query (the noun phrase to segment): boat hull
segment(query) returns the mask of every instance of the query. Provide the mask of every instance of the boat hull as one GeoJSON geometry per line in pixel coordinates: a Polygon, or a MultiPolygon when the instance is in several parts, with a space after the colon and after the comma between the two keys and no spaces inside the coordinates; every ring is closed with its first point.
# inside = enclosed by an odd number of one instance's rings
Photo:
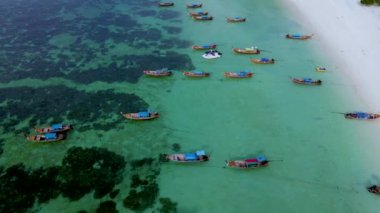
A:
{"type": "Polygon", "coordinates": [[[219,55],[213,56],[209,56],[204,54],[204,55],[201,56],[205,59],[216,59],[222,57],[219,55]]]}
{"type": "Polygon", "coordinates": [[[159,7],[167,7],[174,6],[174,3],[172,2],[166,2],[164,3],[159,3],[159,7]]]}
{"type": "Polygon", "coordinates": [[[318,80],[317,81],[305,82],[305,81],[301,79],[297,79],[293,78],[292,81],[293,83],[297,84],[306,85],[317,86],[322,85],[322,81],[318,80]]]}
{"type": "Polygon", "coordinates": [[[268,61],[263,61],[260,59],[251,59],[251,62],[257,64],[273,64],[276,62],[272,59],[268,61]]]}
{"type": "Polygon", "coordinates": [[[208,14],[208,12],[206,11],[204,12],[190,12],[189,15],[192,16],[207,16],[208,14]]]}
{"type": "Polygon", "coordinates": [[[326,68],[322,67],[317,67],[314,69],[318,72],[325,72],[328,70],[326,68]]]}
{"type": "Polygon", "coordinates": [[[262,167],[267,167],[268,165],[268,163],[264,164],[259,164],[255,167],[247,167],[245,163],[245,161],[241,160],[229,160],[231,161],[226,160],[226,167],[231,168],[238,169],[249,170],[256,169],[262,167]]]}
{"type": "Polygon", "coordinates": [[[162,77],[171,76],[172,74],[172,72],[170,71],[159,71],[161,72],[149,70],[146,70],[142,72],[147,76],[156,77],[162,77]]]}
{"type": "Polygon", "coordinates": [[[73,126],[71,125],[64,125],[63,124],[62,129],[56,130],[52,129],[52,127],[38,128],[37,128],[34,130],[38,133],[64,133],[69,131],[73,129],[73,126]]]}
{"type": "Polygon", "coordinates": [[[380,187],[379,187],[375,185],[372,186],[367,188],[368,192],[378,195],[380,195],[380,187]]]}
{"type": "Polygon", "coordinates": [[[185,160],[185,154],[172,154],[170,155],[165,155],[166,160],[170,162],[181,163],[186,163],[184,164],[193,163],[197,163],[206,162],[208,161],[210,156],[209,155],[205,155],[201,156],[197,159],[193,160],[185,160]]]}
{"type": "Polygon", "coordinates": [[[183,75],[189,77],[200,78],[205,77],[209,77],[210,73],[206,73],[204,72],[200,74],[192,72],[184,72],[183,75]]]}
{"type": "Polygon", "coordinates": [[[374,120],[380,118],[380,114],[370,113],[366,113],[367,115],[366,117],[360,116],[359,117],[357,113],[348,113],[344,114],[344,115],[346,119],[363,120],[374,120]]]}
{"type": "Polygon", "coordinates": [[[250,50],[237,48],[233,48],[233,50],[235,53],[242,54],[260,54],[260,50],[256,49],[250,50]]]}
{"type": "Polygon", "coordinates": [[[234,23],[238,23],[247,21],[246,20],[246,18],[238,19],[231,18],[227,18],[227,22],[234,23]]]}
{"type": "Polygon", "coordinates": [[[193,19],[197,21],[209,21],[213,20],[213,16],[192,16],[193,19]]]}
{"type": "Polygon", "coordinates": [[[201,46],[197,45],[193,45],[192,48],[194,50],[207,50],[214,49],[218,46],[216,45],[212,44],[214,45],[201,46]]]}
{"type": "Polygon", "coordinates": [[[27,138],[28,141],[34,143],[48,143],[61,141],[65,139],[66,137],[66,135],[64,134],[57,134],[57,138],[53,139],[47,139],[49,140],[43,139],[44,137],[43,135],[29,136],[27,138]]]}
{"type": "Polygon", "coordinates": [[[187,5],[187,8],[193,9],[194,8],[201,8],[202,6],[202,4],[194,4],[190,5],[187,5]]]}
{"type": "Polygon", "coordinates": [[[159,117],[159,113],[157,112],[151,112],[149,116],[150,117],[139,117],[139,114],[137,113],[124,113],[120,112],[120,113],[123,117],[127,119],[132,120],[142,121],[155,119],[159,117]]]}
{"type": "Polygon", "coordinates": [[[254,169],[256,168],[268,166],[269,162],[264,155],[260,155],[255,158],[251,158],[242,160],[226,160],[226,167],[234,168],[239,169],[254,169]]]}
{"type": "Polygon", "coordinates": [[[233,72],[227,72],[223,74],[225,75],[224,76],[228,78],[251,78],[253,75],[254,74],[250,72],[245,74],[246,75],[239,75],[239,73],[233,72]]]}
{"type": "Polygon", "coordinates": [[[313,35],[304,35],[298,36],[287,34],[285,37],[289,39],[300,40],[306,40],[312,38],[313,35]]]}

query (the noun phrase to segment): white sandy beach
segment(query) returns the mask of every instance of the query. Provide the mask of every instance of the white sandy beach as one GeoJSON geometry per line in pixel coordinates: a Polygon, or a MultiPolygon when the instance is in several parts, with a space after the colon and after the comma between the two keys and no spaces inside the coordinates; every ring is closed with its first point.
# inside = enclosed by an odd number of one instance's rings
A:
{"type": "Polygon", "coordinates": [[[283,0],[286,6],[297,15],[300,25],[311,32],[299,32],[302,33],[315,33],[314,39],[319,39],[322,43],[326,53],[329,57],[333,57],[334,62],[339,66],[333,69],[349,76],[352,80],[352,84],[356,87],[358,93],[369,108],[360,110],[367,111],[380,112],[380,7],[376,6],[370,7],[362,6],[358,0],[283,0]]]}

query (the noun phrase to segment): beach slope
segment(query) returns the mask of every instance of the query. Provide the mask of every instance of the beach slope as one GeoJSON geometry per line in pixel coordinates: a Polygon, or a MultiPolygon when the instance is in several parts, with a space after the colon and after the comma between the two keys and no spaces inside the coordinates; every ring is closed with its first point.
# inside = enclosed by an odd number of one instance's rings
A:
{"type": "Polygon", "coordinates": [[[296,15],[298,24],[315,35],[314,39],[320,40],[323,45],[326,54],[333,59],[337,67],[335,69],[352,79],[352,85],[356,88],[359,95],[365,103],[368,111],[380,111],[380,11],[380,7],[375,6],[371,7],[361,5],[359,1],[345,0],[327,0],[323,1],[317,0],[283,0],[284,5],[296,15]]]}

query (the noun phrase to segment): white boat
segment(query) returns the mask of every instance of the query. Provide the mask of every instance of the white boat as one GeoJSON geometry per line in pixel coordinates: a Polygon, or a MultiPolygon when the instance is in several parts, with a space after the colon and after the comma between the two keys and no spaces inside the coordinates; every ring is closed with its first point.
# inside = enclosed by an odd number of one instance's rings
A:
{"type": "Polygon", "coordinates": [[[222,55],[223,54],[216,50],[209,50],[211,51],[207,51],[201,56],[206,59],[211,59],[220,58],[222,55]]]}

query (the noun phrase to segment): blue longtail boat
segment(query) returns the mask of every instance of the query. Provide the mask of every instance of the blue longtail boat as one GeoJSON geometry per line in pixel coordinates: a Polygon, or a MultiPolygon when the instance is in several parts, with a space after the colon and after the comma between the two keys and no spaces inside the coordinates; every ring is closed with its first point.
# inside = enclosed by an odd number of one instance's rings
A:
{"type": "Polygon", "coordinates": [[[126,113],[120,112],[121,115],[127,119],[134,120],[151,120],[159,117],[159,113],[158,112],[146,111],[142,111],[144,112],[130,113],[126,113]]]}
{"type": "Polygon", "coordinates": [[[73,126],[71,125],[55,124],[52,125],[48,127],[40,128],[36,128],[35,131],[39,133],[61,133],[69,131],[73,129],[73,126]]]}
{"type": "Polygon", "coordinates": [[[27,136],[27,140],[31,142],[46,143],[53,142],[57,141],[64,140],[66,136],[64,135],[66,134],[49,133],[45,133],[47,134],[31,136],[27,136]]]}
{"type": "Polygon", "coordinates": [[[166,154],[164,155],[166,160],[180,163],[191,163],[204,162],[208,161],[210,156],[206,154],[207,153],[203,150],[197,150],[199,151],[188,153],[176,154],[172,154],[168,155],[166,154]]]}
{"type": "Polygon", "coordinates": [[[253,169],[261,167],[268,166],[269,164],[269,162],[264,155],[260,155],[255,158],[253,158],[242,160],[226,160],[226,167],[241,169],[253,169]]]}
{"type": "Polygon", "coordinates": [[[286,35],[285,37],[289,39],[304,40],[312,38],[313,34],[309,35],[293,34],[286,34],[286,35]]]}
{"type": "Polygon", "coordinates": [[[350,119],[365,120],[373,120],[379,118],[380,118],[380,114],[371,113],[361,112],[354,112],[350,113],[345,113],[344,115],[346,119],[350,119]]]}

